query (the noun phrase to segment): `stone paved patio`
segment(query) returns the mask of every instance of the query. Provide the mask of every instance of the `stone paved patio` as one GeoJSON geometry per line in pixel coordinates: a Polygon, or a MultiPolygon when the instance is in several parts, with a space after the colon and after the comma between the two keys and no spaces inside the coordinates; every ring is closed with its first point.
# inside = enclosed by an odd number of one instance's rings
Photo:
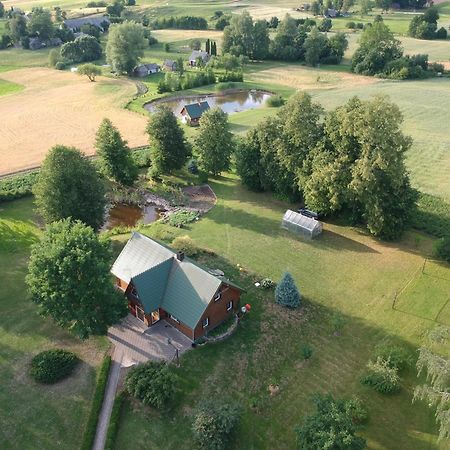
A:
{"type": "Polygon", "coordinates": [[[191,342],[186,336],[166,322],[162,320],[148,328],[140,321],[130,314],[120,323],[110,328],[108,332],[108,337],[115,346],[117,351],[122,355],[122,365],[126,367],[150,360],[161,360],[172,361],[176,353],[175,346],[178,350],[180,355],[191,348],[191,342]],[[166,342],[168,338],[172,340],[172,346],[166,342]]]}

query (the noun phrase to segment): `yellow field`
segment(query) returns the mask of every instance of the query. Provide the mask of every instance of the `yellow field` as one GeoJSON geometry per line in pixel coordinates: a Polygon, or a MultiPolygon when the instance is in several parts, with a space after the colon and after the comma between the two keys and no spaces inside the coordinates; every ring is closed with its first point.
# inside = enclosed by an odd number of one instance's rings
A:
{"type": "Polygon", "coordinates": [[[19,93],[0,97],[0,115],[2,122],[0,137],[0,174],[3,174],[39,165],[50,147],[59,144],[75,146],[87,154],[93,154],[95,133],[103,117],[109,118],[119,129],[131,146],[143,145],[148,141],[145,134],[146,118],[123,108],[124,104],[137,92],[134,83],[126,80],[114,80],[100,77],[96,83],[89,82],[86,77],[81,77],[75,74],[43,68],[17,70],[1,73],[3,79],[23,85],[25,89],[19,93]]]}

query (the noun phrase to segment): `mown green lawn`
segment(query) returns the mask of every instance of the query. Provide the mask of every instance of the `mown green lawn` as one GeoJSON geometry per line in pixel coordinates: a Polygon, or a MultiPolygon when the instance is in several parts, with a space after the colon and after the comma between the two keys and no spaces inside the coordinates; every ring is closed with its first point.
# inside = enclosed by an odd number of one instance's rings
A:
{"type": "Polygon", "coordinates": [[[37,241],[40,233],[35,223],[32,200],[27,199],[0,204],[0,277],[2,288],[0,292],[0,412],[0,448],[17,450],[34,449],[79,449],[94,387],[95,368],[107,346],[105,339],[93,339],[84,343],[64,332],[49,320],[45,320],[38,315],[36,306],[29,301],[26,294],[25,278],[30,245],[37,241]],[[84,361],[70,378],[54,385],[46,386],[39,385],[28,377],[29,364],[32,357],[41,350],[55,347],[61,347],[74,351],[84,361]]]}
{"type": "Polygon", "coordinates": [[[14,93],[22,91],[25,88],[22,85],[4,80],[0,79],[0,96],[14,93]]]}
{"type": "MultiPolygon", "coordinates": [[[[132,402],[126,403],[115,449],[192,449],[193,445],[190,429],[192,407],[202,398],[233,398],[241,403],[243,410],[242,423],[231,449],[295,449],[294,428],[311,409],[311,396],[317,392],[330,392],[337,396],[357,395],[368,405],[370,421],[361,431],[372,449],[444,449],[446,444],[437,444],[433,413],[421,404],[411,404],[412,390],[417,381],[413,368],[404,375],[401,394],[388,397],[382,396],[362,386],[359,380],[376,344],[388,337],[409,348],[412,355],[432,322],[391,309],[393,296],[420,268],[431,247],[429,239],[408,232],[401,242],[388,244],[377,241],[361,230],[327,223],[324,234],[316,241],[304,242],[280,229],[281,216],[288,205],[265,194],[251,193],[241,187],[232,175],[210,182],[219,199],[216,207],[189,229],[172,231],[170,238],[175,234],[189,234],[198,245],[214,251],[218,256],[202,260],[210,266],[220,268],[233,279],[242,282],[247,291],[242,300],[251,304],[252,309],[235,336],[223,343],[193,350],[183,357],[181,368],[177,370],[180,391],[172,408],[168,412],[159,413],[132,402]],[[272,294],[265,294],[253,286],[253,282],[267,275],[278,281],[284,270],[292,272],[305,300],[305,310],[290,312],[274,305],[272,294]],[[346,323],[340,336],[333,335],[330,319],[337,310],[345,316],[346,323]],[[306,363],[301,362],[300,347],[307,342],[314,350],[312,359],[306,363]],[[268,393],[268,384],[280,384],[280,394],[272,397],[268,393]],[[239,278],[237,263],[251,273],[239,278]]],[[[422,302],[441,300],[433,290],[423,295],[422,302]]],[[[164,237],[160,227],[150,227],[146,233],[164,237]]],[[[444,270],[450,278],[450,266],[444,270]]]]}

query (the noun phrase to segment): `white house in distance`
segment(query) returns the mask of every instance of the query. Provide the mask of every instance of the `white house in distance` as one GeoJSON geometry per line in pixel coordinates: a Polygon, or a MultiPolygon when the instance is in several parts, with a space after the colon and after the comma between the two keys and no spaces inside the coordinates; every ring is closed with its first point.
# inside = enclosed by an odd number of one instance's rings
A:
{"type": "Polygon", "coordinates": [[[210,59],[210,55],[205,51],[199,50],[194,50],[191,54],[188,61],[189,61],[189,65],[192,67],[196,66],[197,60],[199,58],[201,58],[204,64],[205,63],[206,64],[209,60],[210,59]]]}

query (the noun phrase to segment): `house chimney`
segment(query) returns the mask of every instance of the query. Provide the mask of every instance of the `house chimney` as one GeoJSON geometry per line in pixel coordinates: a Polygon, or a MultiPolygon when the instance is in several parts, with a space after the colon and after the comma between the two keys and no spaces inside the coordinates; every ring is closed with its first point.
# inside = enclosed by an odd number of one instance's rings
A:
{"type": "Polygon", "coordinates": [[[179,251],[178,253],[177,251],[176,258],[177,256],[177,260],[182,261],[183,261],[185,256],[184,252],[179,251]]]}

